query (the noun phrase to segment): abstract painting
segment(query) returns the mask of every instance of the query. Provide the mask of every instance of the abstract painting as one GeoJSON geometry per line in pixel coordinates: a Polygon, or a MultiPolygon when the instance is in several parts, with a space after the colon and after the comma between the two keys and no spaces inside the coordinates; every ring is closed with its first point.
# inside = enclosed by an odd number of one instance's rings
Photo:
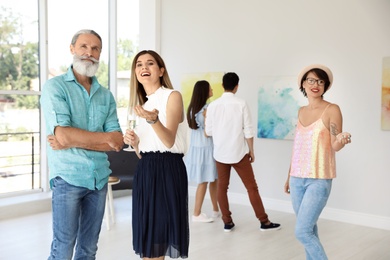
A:
{"type": "Polygon", "coordinates": [[[293,140],[296,126],[298,109],[306,102],[306,98],[304,98],[297,85],[296,77],[290,76],[280,76],[276,77],[267,77],[263,79],[258,92],[258,111],[257,134],[258,138],[280,139],[287,140],[293,140]]]}
{"type": "Polygon", "coordinates": [[[209,82],[211,87],[213,90],[213,95],[208,101],[208,103],[220,97],[224,91],[222,84],[222,78],[225,73],[223,72],[209,72],[205,73],[187,74],[183,75],[181,83],[181,91],[183,98],[184,107],[186,112],[192,96],[193,88],[196,82],[200,80],[205,80],[209,82]]]}
{"type": "Polygon", "coordinates": [[[382,78],[382,97],[381,112],[382,110],[381,117],[381,126],[382,130],[390,130],[390,57],[385,57],[384,59],[383,57],[382,78]]]}

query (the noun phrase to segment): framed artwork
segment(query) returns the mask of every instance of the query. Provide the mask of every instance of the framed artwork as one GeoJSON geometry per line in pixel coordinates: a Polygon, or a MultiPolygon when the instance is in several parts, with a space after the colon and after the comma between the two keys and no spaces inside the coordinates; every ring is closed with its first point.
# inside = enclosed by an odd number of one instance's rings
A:
{"type": "Polygon", "coordinates": [[[383,57],[382,76],[382,87],[381,106],[381,126],[382,130],[390,130],[390,57],[385,57],[384,59],[383,57]]]}
{"type": "Polygon", "coordinates": [[[207,73],[186,74],[182,76],[181,87],[181,91],[183,98],[184,107],[186,112],[192,96],[193,88],[196,82],[200,80],[205,80],[209,82],[211,87],[213,90],[213,96],[207,101],[210,102],[220,97],[224,91],[222,84],[222,79],[225,72],[205,72],[207,73]]]}
{"type": "Polygon", "coordinates": [[[258,91],[257,132],[257,138],[263,138],[289,140],[294,140],[295,129],[297,120],[297,114],[300,107],[305,104],[306,99],[298,87],[296,77],[292,76],[278,76],[276,77],[271,77],[263,78],[262,82],[258,91]]]}

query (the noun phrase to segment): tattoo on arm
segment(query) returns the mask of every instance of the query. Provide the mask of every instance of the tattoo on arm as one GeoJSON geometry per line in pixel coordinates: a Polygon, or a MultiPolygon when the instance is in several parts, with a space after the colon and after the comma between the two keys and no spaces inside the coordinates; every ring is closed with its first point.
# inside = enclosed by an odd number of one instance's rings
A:
{"type": "Polygon", "coordinates": [[[332,135],[337,136],[338,133],[339,135],[339,130],[337,128],[336,124],[332,123],[330,125],[330,131],[332,135]]]}

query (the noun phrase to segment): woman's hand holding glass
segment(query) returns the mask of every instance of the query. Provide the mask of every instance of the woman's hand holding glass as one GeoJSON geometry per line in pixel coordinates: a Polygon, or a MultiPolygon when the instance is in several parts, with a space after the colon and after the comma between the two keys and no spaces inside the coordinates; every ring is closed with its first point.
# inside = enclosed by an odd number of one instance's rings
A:
{"type": "Polygon", "coordinates": [[[134,130],[138,124],[139,118],[133,109],[129,109],[129,111],[127,115],[127,129],[124,138],[124,142],[129,145],[129,147],[124,149],[124,150],[129,151],[133,151],[135,150],[131,147],[135,147],[135,145],[138,145],[138,137],[135,133],[134,130]]]}
{"type": "Polygon", "coordinates": [[[139,141],[138,135],[133,131],[135,130],[127,129],[125,134],[124,137],[124,142],[129,145],[129,147],[123,150],[129,151],[132,151],[137,150],[139,141]]]}

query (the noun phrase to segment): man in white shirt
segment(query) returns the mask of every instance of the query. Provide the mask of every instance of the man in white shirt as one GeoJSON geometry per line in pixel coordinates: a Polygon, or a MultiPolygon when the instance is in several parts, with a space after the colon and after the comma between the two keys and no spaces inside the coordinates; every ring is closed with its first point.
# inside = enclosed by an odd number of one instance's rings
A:
{"type": "Polygon", "coordinates": [[[232,213],[229,209],[228,195],[227,195],[230,178],[231,167],[233,167],[240,177],[248,192],[249,199],[257,217],[261,223],[260,230],[265,231],[280,229],[280,224],[270,222],[264,208],[258,189],[251,163],[255,160],[253,144],[253,138],[255,133],[253,127],[250,112],[245,100],[239,98],[234,95],[238,89],[239,76],[233,72],[228,72],[223,77],[223,84],[224,92],[220,98],[210,103],[207,109],[205,128],[206,135],[213,137],[214,148],[214,152],[213,156],[216,161],[218,176],[218,201],[222,214],[222,219],[224,222],[224,231],[229,232],[233,229],[235,225],[231,217],[232,213]]]}

